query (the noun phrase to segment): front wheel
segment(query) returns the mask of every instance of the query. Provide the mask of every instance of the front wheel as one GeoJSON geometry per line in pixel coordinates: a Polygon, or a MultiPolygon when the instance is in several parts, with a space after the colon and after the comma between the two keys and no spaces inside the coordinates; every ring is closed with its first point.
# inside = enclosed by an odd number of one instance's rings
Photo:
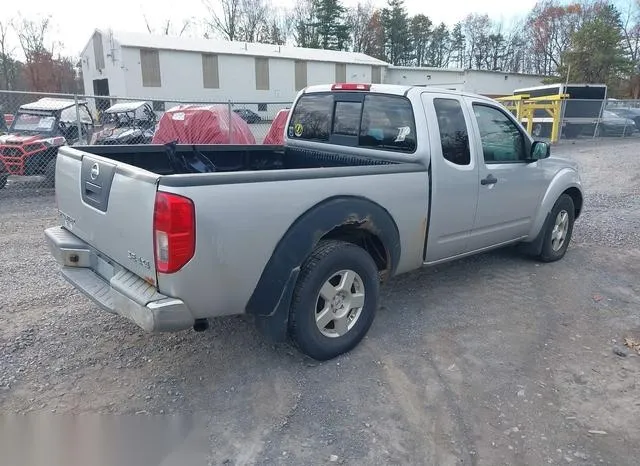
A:
{"type": "Polygon", "coordinates": [[[374,319],[378,303],[379,285],[378,272],[375,262],[365,250],[348,242],[330,240],[321,242],[302,266],[299,278],[294,292],[289,321],[289,333],[293,340],[304,354],[318,360],[329,360],[354,348],[366,335],[374,319]]]}
{"type": "Polygon", "coordinates": [[[556,202],[551,212],[550,220],[547,224],[541,252],[539,258],[544,262],[552,262],[563,258],[565,254],[571,239],[575,217],[575,208],[573,200],[568,194],[562,194],[556,202]]]}

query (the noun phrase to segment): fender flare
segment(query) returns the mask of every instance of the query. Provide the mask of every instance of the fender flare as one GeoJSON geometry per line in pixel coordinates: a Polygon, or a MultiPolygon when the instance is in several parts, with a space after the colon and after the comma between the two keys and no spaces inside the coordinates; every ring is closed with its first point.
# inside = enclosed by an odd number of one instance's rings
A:
{"type": "MultiPolygon", "coordinates": [[[[521,248],[527,253],[535,255],[539,254],[541,250],[545,232],[549,222],[553,220],[550,217],[552,208],[560,196],[569,190],[576,189],[579,193],[581,202],[583,202],[584,196],[582,185],[578,173],[570,168],[565,168],[556,175],[548,187],[543,197],[535,219],[530,230],[529,239],[521,244],[521,248]]],[[[576,212],[576,220],[580,213],[576,212]]],[[[582,210],[582,205],[576,207],[582,210]]]]}
{"type": "Polygon", "coordinates": [[[562,193],[572,188],[577,189],[583,200],[584,196],[581,182],[577,172],[569,168],[565,168],[557,173],[549,185],[540,203],[536,217],[531,227],[530,233],[529,237],[535,238],[542,229],[548,215],[555,203],[562,193]]]}
{"type": "Polygon", "coordinates": [[[302,264],[323,237],[336,228],[347,225],[366,230],[379,238],[387,252],[389,275],[393,275],[400,259],[401,249],[399,230],[390,213],[380,205],[364,197],[352,196],[338,196],[326,199],[307,210],[293,223],[279,241],[264,269],[246,307],[246,312],[255,317],[259,329],[276,340],[285,339],[288,321],[289,309],[298,275],[302,264]]]}

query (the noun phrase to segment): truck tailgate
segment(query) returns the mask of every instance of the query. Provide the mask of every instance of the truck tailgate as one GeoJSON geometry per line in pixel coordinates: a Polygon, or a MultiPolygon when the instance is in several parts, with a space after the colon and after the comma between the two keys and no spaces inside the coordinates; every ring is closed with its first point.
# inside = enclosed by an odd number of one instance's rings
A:
{"type": "Polygon", "coordinates": [[[56,195],[61,224],[68,230],[97,250],[102,255],[134,273],[149,283],[156,284],[156,274],[154,262],[153,221],[155,199],[159,175],[133,166],[70,148],[64,147],[59,150],[56,169],[56,195]]]}

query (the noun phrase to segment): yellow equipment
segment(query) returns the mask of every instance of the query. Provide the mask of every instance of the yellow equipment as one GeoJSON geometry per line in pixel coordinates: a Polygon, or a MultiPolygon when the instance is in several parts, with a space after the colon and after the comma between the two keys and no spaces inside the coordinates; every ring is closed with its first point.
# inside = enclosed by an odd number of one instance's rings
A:
{"type": "Polygon", "coordinates": [[[562,102],[570,97],[569,94],[555,94],[546,96],[530,97],[529,94],[518,94],[497,98],[508,110],[515,114],[516,118],[524,124],[525,122],[528,134],[532,134],[533,128],[533,118],[536,110],[545,110],[552,120],[551,142],[558,142],[560,134],[560,123],[562,119],[562,102]]]}

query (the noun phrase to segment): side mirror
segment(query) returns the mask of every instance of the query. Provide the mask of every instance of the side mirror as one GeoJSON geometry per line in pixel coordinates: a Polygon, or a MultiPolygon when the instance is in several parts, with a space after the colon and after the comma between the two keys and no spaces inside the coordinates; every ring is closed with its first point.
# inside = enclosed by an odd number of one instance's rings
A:
{"type": "Polygon", "coordinates": [[[551,147],[549,143],[541,141],[536,141],[532,144],[531,149],[530,158],[535,161],[535,160],[539,160],[547,158],[550,156],[551,147]]]}

